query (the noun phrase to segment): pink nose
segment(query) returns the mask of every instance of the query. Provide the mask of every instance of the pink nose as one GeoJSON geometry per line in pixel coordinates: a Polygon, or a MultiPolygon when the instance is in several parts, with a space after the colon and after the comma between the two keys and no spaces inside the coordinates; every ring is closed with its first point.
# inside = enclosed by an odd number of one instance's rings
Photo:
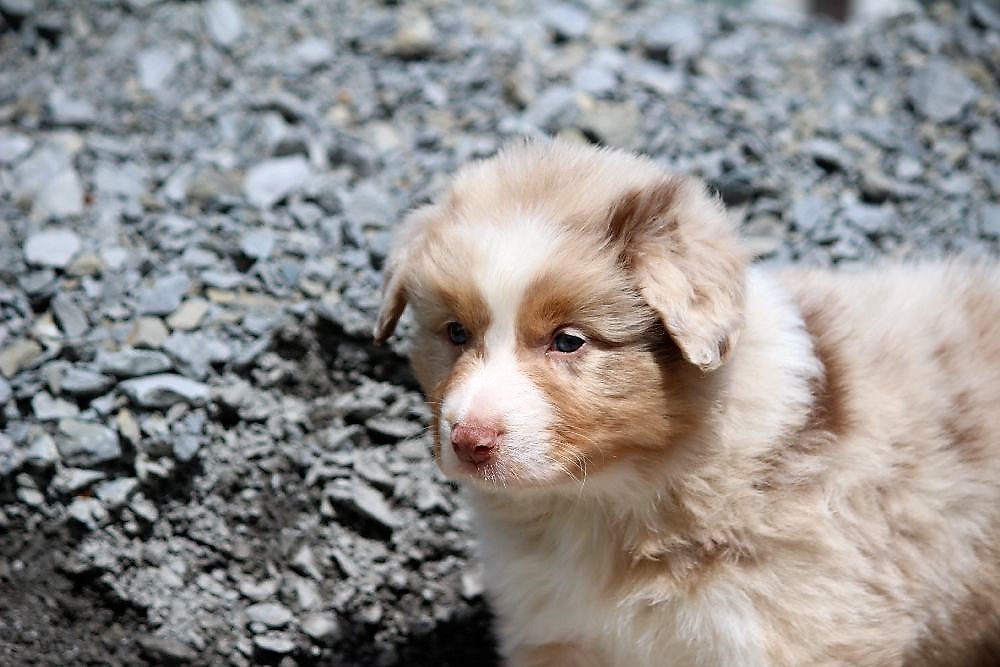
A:
{"type": "Polygon", "coordinates": [[[482,465],[491,461],[503,435],[503,430],[493,424],[477,422],[455,423],[451,432],[451,438],[453,449],[460,460],[477,465],[482,465]]]}

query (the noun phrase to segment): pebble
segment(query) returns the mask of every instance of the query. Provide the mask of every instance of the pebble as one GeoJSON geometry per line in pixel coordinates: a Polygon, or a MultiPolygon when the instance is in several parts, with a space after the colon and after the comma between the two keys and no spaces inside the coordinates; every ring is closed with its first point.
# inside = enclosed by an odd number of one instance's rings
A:
{"type": "Polygon", "coordinates": [[[114,510],[123,507],[138,487],[139,483],[137,479],[129,477],[124,477],[99,483],[94,488],[94,493],[97,498],[107,509],[114,510]]]}
{"type": "Polygon", "coordinates": [[[93,104],[85,100],[70,95],[63,89],[57,88],[49,94],[47,105],[50,119],[53,125],[62,126],[81,127],[93,124],[97,118],[97,112],[93,104]]]}
{"type": "Polygon", "coordinates": [[[33,415],[40,421],[51,421],[66,418],[79,416],[79,409],[77,405],[62,399],[53,397],[46,392],[41,392],[34,395],[31,400],[33,415]]]}
{"type": "Polygon", "coordinates": [[[262,209],[268,209],[292,193],[304,186],[311,172],[308,162],[300,154],[286,157],[274,158],[257,164],[249,169],[243,183],[243,191],[250,203],[262,209]]]}
{"type": "Polygon", "coordinates": [[[167,319],[167,323],[172,330],[188,331],[197,328],[209,309],[209,303],[203,299],[199,298],[193,298],[184,301],[177,310],[172,313],[167,319]]]}
{"type": "Polygon", "coordinates": [[[2,377],[0,377],[0,409],[12,398],[12,388],[8,381],[2,377]]]}
{"type": "Polygon", "coordinates": [[[195,664],[198,660],[200,654],[176,638],[147,635],[141,635],[135,640],[143,654],[155,664],[195,664]]]}
{"type": "Polygon", "coordinates": [[[1000,238],[1000,204],[983,204],[979,211],[979,215],[980,225],[983,233],[994,238],[1000,238]]]}
{"type": "Polygon", "coordinates": [[[190,286],[190,281],[184,273],[173,273],[156,279],[153,284],[140,290],[138,302],[138,313],[145,315],[168,315],[178,308],[184,295],[190,286]]]}
{"type": "Polygon", "coordinates": [[[317,566],[313,552],[308,545],[303,545],[296,553],[290,564],[292,568],[301,574],[308,576],[317,581],[322,581],[323,577],[318,566],[317,566]]]}
{"type": "Polygon", "coordinates": [[[177,64],[173,54],[166,49],[156,47],[141,51],[136,57],[136,63],[140,86],[150,92],[161,92],[173,73],[177,64]]]}
{"type": "MultiPolygon", "coordinates": [[[[30,218],[36,222],[44,222],[51,218],[60,218],[80,215],[84,209],[83,191],[70,154],[63,147],[46,144],[36,149],[14,169],[12,188],[16,200],[31,202],[30,218]]],[[[53,252],[56,258],[63,256],[58,249],[53,252]]],[[[69,263],[68,257],[62,265],[69,263]]]]}
{"type": "Polygon", "coordinates": [[[958,119],[964,110],[979,94],[977,86],[957,68],[946,62],[939,60],[933,60],[914,75],[910,82],[908,92],[910,100],[916,110],[929,120],[935,122],[949,122],[958,119]]]}
{"type": "Polygon", "coordinates": [[[122,452],[117,433],[102,424],[71,419],[64,419],[59,422],[59,430],[63,437],[58,439],[57,445],[62,458],[67,465],[88,467],[114,461],[121,457],[122,452]]]}
{"type": "Polygon", "coordinates": [[[240,243],[240,247],[243,253],[248,257],[255,260],[266,259],[270,257],[274,248],[276,241],[276,235],[270,230],[265,229],[251,231],[244,235],[240,243]]]}
{"type": "Polygon", "coordinates": [[[590,28],[590,19],[587,13],[575,6],[564,3],[547,4],[542,10],[540,18],[547,28],[562,39],[577,39],[583,37],[590,28]]]}
{"type": "Polygon", "coordinates": [[[25,463],[34,467],[40,470],[49,470],[59,459],[59,452],[52,437],[46,433],[42,433],[33,439],[26,452],[25,459],[25,463]]]}
{"type": "Polygon", "coordinates": [[[169,335],[169,331],[161,319],[157,317],[140,317],[135,322],[125,341],[130,346],[142,348],[151,348],[155,349],[161,347],[169,335]]]}
{"type": "Polygon", "coordinates": [[[211,39],[220,46],[228,47],[234,44],[243,34],[244,28],[242,14],[238,6],[230,0],[209,0],[204,7],[204,17],[205,27],[211,39]]]}
{"type": "Polygon", "coordinates": [[[60,386],[63,392],[74,396],[87,397],[101,394],[112,388],[116,382],[113,377],[84,368],[68,367],[61,373],[60,386]]]}
{"type": "Polygon", "coordinates": [[[0,372],[7,378],[13,377],[18,371],[32,366],[42,354],[42,347],[35,341],[28,339],[19,339],[0,350],[0,372]]]}
{"type": "Polygon", "coordinates": [[[265,635],[256,635],[253,639],[254,646],[259,650],[265,653],[279,655],[286,655],[295,651],[295,645],[293,641],[284,635],[271,634],[265,635]]]}
{"type": "Polygon", "coordinates": [[[168,356],[161,352],[149,350],[125,348],[114,352],[99,351],[95,362],[100,370],[120,378],[131,378],[161,373],[172,368],[173,364],[168,356]]]}
{"type": "Polygon", "coordinates": [[[893,212],[887,208],[859,203],[851,203],[844,206],[843,215],[847,221],[861,231],[867,234],[883,233],[889,231],[888,227],[894,216],[893,212]]]}
{"type": "Polygon", "coordinates": [[[50,229],[45,231],[37,232],[29,236],[24,246],[25,259],[29,264],[60,269],[65,268],[81,249],[81,238],[74,232],[67,229],[50,229]]]}
{"type": "Polygon", "coordinates": [[[330,61],[334,55],[334,50],[330,43],[325,39],[314,37],[310,37],[300,41],[293,46],[290,53],[291,59],[305,68],[310,69],[319,67],[330,61]]]}
{"type": "Polygon", "coordinates": [[[16,493],[16,497],[23,503],[31,507],[39,507],[44,504],[45,495],[36,489],[23,487],[19,487],[16,493]]]}
{"type": "Polygon", "coordinates": [[[194,459],[201,447],[201,441],[197,436],[188,434],[177,437],[172,441],[172,452],[175,459],[182,463],[187,463],[194,459]]]}
{"type": "Polygon", "coordinates": [[[208,386],[180,375],[163,373],[125,380],[118,385],[119,389],[135,404],[142,407],[159,408],[165,408],[181,403],[196,405],[204,404],[209,399],[209,390],[208,386]]]}
{"type": "Polygon", "coordinates": [[[390,507],[381,493],[361,480],[354,478],[345,485],[340,485],[336,483],[344,480],[336,480],[325,488],[332,500],[338,501],[389,529],[395,529],[401,525],[401,520],[398,514],[390,507]]]}
{"type": "Polygon", "coordinates": [[[330,614],[320,613],[313,613],[304,617],[301,623],[302,631],[313,640],[318,643],[325,644],[331,643],[337,640],[341,634],[341,630],[336,618],[330,614]]]}
{"type": "Polygon", "coordinates": [[[16,162],[30,151],[33,146],[33,142],[29,137],[22,134],[4,131],[0,131],[0,164],[12,164],[16,162]]]}
{"type": "Polygon", "coordinates": [[[108,520],[108,512],[97,499],[90,497],[75,497],[67,508],[67,516],[92,531],[108,520]]]}
{"type": "Polygon", "coordinates": [[[69,294],[62,292],[53,297],[51,308],[56,321],[65,336],[69,338],[77,338],[84,335],[90,328],[90,323],[85,313],[69,294]]]}
{"type": "Polygon", "coordinates": [[[246,611],[246,615],[249,621],[255,623],[259,623],[269,628],[280,628],[289,624],[293,618],[291,611],[281,604],[268,602],[262,602],[247,607],[246,611]]]}
{"type": "Polygon", "coordinates": [[[703,39],[701,30],[697,22],[692,18],[670,12],[665,18],[647,25],[641,32],[640,39],[643,48],[650,57],[672,63],[688,57],[696,53],[701,47],[703,39]]]}
{"type": "Polygon", "coordinates": [[[106,477],[105,473],[99,471],[86,469],[67,467],[61,467],[57,472],[50,483],[50,489],[55,493],[63,495],[71,495],[87,488],[106,477]]]}

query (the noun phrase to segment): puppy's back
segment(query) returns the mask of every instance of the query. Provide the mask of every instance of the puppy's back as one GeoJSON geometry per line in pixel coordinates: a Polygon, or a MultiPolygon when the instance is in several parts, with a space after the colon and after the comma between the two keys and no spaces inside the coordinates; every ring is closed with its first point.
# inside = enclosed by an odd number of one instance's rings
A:
{"type": "Polygon", "coordinates": [[[814,390],[818,400],[815,418],[836,437],[829,442],[831,460],[837,461],[829,479],[851,508],[865,549],[892,566],[889,580],[899,587],[909,609],[927,610],[917,625],[927,627],[926,638],[906,664],[975,664],[983,656],[1000,657],[1000,487],[1000,275],[996,267],[951,263],[947,264],[902,266],[851,273],[788,271],[782,278],[799,305],[825,374],[814,390]]]}

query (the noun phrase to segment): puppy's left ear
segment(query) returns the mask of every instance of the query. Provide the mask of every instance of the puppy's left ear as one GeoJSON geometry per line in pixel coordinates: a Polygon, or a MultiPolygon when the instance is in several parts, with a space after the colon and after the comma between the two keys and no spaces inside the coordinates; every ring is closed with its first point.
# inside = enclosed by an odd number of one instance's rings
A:
{"type": "Polygon", "coordinates": [[[734,229],[718,199],[709,195],[698,180],[680,176],[669,176],[641,189],[629,192],[612,206],[609,223],[609,238],[618,247],[620,260],[629,272],[644,299],[659,315],[667,331],[678,345],[686,359],[706,371],[716,369],[727,360],[742,330],[744,314],[744,291],[747,257],[739,243],[734,229]]]}
{"type": "Polygon", "coordinates": [[[382,344],[392,335],[408,301],[407,284],[411,268],[412,258],[420,242],[428,223],[436,216],[437,208],[429,205],[412,212],[405,218],[397,232],[384,269],[384,283],[381,304],[373,334],[375,344],[382,344]]]}

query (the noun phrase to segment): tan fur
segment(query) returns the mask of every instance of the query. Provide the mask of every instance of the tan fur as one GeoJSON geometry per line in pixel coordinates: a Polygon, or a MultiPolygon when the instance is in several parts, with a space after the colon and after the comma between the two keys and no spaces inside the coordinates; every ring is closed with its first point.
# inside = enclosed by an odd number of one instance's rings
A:
{"type": "MultiPolygon", "coordinates": [[[[560,143],[516,146],[461,171],[441,201],[408,218],[389,263],[385,302],[375,337],[387,338],[408,301],[417,317],[413,364],[434,410],[436,449],[442,401],[493,353],[484,337],[498,308],[470,282],[484,253],[476,229],[498,229],[524,235],[525,219],[557,236],[559,250],[538,268],[516,309],[516,366],[551,408],[545,436],[552,465],[563,481],[522,487],[469,478],[469,495],[477,510],[488,590],[497,612],[501,649],[511,665],[596,665],[624,667],[671,665],[829,665],[923,667],[998,664],[1000,637],[1000,269],[959,263],[888,266],[859,272],[751,269],[722,210],[697,184],[633,156],[560,143]],[[587,336],[587,347],[577,355],[554,355],[549,342],[566,325],[587,336]],[[447,321],[462,321],[471,338],[464,350],[447,342],[447,321]]],[[[497,455],[515,455],[517,442],[507,442],[497,455]]]]}

